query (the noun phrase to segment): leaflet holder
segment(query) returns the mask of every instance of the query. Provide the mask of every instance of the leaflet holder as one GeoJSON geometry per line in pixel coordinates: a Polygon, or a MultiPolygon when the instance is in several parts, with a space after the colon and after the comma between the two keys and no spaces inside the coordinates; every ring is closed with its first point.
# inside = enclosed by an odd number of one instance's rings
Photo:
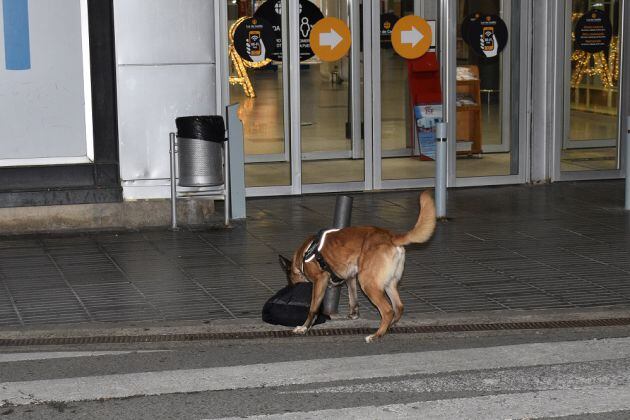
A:
{"type": "MultiPolygon", "coordinates": [[[[408,60],[408,79],[410,115],[414,116],[410,120],[410,139],[414,139],[414,144],[412,146],[415,152],[414,155],[418,155],[423,159],[420,148],[416,124],[416,106],[429,105],[438,105],[442,104],[442,95],[440,73],[440,68],[436,52],[428,52],[419,58],[408,60]]],[[[430,157],[429,160],[434,160],[430,157]]]]}
{"type": "Polygon", "coordinates": [[[428,52],[416,59],[408,60],[408,76],[411,106],[429,104],[441,104],[442,98],[439,63],[435,52],[428,52]]]}

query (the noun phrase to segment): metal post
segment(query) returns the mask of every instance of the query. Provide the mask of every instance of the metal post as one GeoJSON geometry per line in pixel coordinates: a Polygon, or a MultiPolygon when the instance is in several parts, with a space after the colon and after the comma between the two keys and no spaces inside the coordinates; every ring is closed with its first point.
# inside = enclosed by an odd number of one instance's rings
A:
{"type": "Polygon", "coordinates": [[[627,131],[625,149],[626,154],[625,157],[625,209],[630,211],[630,116],[628,116],[626,123],[626,127],[627,131]]]}
{"type": "Polygon", "coordinates": [[[446,123],[442,122],[436,124],[436,165],[435,188],[435,193],[436,215],[438,219],[442,219],[446,218],[446,196],[447,192],[446,188],[447,182],[447,136],[446,123]]]}
{"type": "Polygon", "coordinates": [[[244,173],[244,156],[243,125],[241,121],[238,117],[238,103],[226,106],[229,155],[229,168],[230,212],[230,219],[246,219],[246,191],[244,173]]]}
{"type": "MultiPolygon", "coordinates": [[[[333,227],[339,229],[350,226],[351,222],[352,203],[353,199],[347,196],[338,196],[336,202],[335,211],[333,221],[333,227]]],[[[329,286],[326,290],[322,305],[322,313],[330,316],[338,313],[338,308],[340,297],[341,287],[337,287],[329,286]]]]}
{"type": "Polygon", "coordinates": [[[229,226],[230,222],[231,214],[230,185],[230,172],[229,145],[228,141],[223,142],[224,158],[224,222],[225,226],[229,226]]]}
{"type": "Polygon", "coordinates": [[[171,193],[171,227],[174,231],[177,229],[177,202],[176,179],[176,137],[175,133],[170,133],[170,171],[171,193]]]}

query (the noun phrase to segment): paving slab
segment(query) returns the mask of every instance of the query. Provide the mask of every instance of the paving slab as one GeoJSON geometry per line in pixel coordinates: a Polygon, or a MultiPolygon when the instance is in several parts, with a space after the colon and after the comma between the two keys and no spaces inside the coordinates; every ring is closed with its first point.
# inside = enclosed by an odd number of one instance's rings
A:
{"type": "MultiPolygon", "coordinates": [[[[228,228],[186,227],[178,231],[155,229],[128,231],[89,231],[67,234],[0,236],[0,332],[31,331],[43,328],[91,328],[95,325],[114,326],[131,323],[153,323],[192,322],[196,325],[236,322],[261,325],[260,314],[264,302],[287,281],[277,262],[277,254],[289,256],[307,235],[331,224],[336,194],[252,199],[247,202],[249,218],[228,228]]],[[[408,320],[438,319],[453,314],[485,314],[534,313],[538,311],[604,311],[625,310],[630,304],[630,214],[623,210],[624,182],[618,180],[457,189],[449,190],[448,221],[439,224],[434,238],[427,244],[409,246],[401,290],[408,320]]],[[[403,232],[416,222],[419,190],[366,193],[346,193],[354,198],[353,222],[359,221],[403,232]]],[[[375,320],[378,314],[366,298],[360,297],[361,312],[367,320],[375,320]]],[[[347,298],[344,288],[339,312],[346,312],[347,298]]]]}

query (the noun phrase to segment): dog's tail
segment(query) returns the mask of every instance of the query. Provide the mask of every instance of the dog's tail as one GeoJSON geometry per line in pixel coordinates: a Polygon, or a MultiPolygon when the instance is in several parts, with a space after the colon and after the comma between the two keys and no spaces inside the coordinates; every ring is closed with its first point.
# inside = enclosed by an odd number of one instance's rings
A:
{"type": "Polygon", "coordinates": [[[394,235],[393,240],[394,245],[399,246],[404,246],[413,243],[423,243],[429,240],[434,232],[436,225],[436,213],[434,201],[429,191],[427,190],[421,194],[419,199],[420,205],[420,210],[417,222],[413,229],[404,234],[394,235]]]}

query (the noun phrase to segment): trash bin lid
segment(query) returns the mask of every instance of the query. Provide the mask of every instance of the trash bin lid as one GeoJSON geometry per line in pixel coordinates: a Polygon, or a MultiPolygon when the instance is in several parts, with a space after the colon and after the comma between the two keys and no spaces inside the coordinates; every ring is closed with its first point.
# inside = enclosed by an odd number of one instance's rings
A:
{"type": "Polygon", "coordinates": [[[176,118],[177,134],[178,137],[196,139],[217,142],[223,142],[226,140],[225,135],[225,124],[222,116],[218,115],[210,115],[208,116],[188,116],[176,118]]]}

